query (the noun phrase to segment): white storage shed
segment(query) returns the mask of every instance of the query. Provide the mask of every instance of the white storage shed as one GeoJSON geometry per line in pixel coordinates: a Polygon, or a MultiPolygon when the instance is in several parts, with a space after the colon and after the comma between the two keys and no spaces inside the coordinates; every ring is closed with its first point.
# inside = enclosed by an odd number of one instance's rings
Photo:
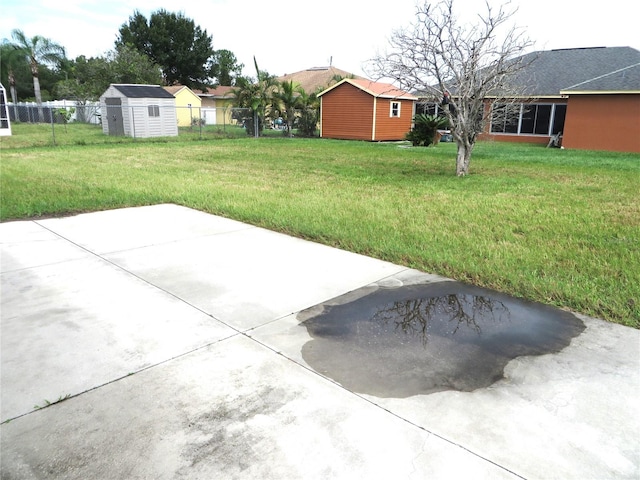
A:
{"type": "Polygon", "coordinates": [[[100,98],[103,133],[110,135],[123,135],[139,138],[173,136],[178,136],[178,130],[175,97],[161,87],[156,85],[124,84],[111,84],[100,98]]]}

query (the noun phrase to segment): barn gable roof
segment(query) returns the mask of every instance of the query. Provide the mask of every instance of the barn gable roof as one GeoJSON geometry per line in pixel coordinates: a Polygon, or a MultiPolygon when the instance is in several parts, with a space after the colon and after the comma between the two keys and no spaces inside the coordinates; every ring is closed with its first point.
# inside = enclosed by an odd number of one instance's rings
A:
{"type": "Polygon", "coordinates": [[[126,97],[131,98],[175,98],[172,94],[160,86],[154,85],[128,84],[111,84],[115,88],[126,97]]]}
{"type": "Polygon", "coordinates": [[[319,97],[325,94],[343,84],[347,83],[363,91],[376,98],[385,98],[407,100],[418,100],[418,98],[398,88],[391,84],[379,82],[375,82],[371,80],[361,78],[355,79],[346,78],[318,94],[319,97]]]}

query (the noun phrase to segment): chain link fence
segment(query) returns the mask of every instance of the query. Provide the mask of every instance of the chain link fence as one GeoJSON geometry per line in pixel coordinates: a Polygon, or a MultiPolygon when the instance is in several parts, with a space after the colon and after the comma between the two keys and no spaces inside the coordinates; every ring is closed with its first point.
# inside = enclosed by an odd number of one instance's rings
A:
{"type": "Polygon", "coordinates": [[[314,109],[296,111],[293,123],[290,127],[284,118],[278,114],[261,116],[252,110],[245,108],[225,107],[160,105],[151,103],[131,105],[109,105],[92,102],[81,103],[68,101],[43,102],[39,105],[35,103],[8,103],[9,118],[12,123],[50,124],[52,128],[53,142],[56,143],[55,137],[56,129],[71,124],[88,124],[102,130],[105,135],[138,138],[187,136],[204,138],[210,135],[230,137],[291,135],[302,136],[318,136],[318,112],[314,109]]]}

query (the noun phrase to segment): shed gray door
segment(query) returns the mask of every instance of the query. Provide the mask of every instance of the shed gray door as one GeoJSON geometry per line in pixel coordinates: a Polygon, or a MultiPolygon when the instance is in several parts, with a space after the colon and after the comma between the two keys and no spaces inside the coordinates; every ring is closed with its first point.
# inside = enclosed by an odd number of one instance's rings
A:
{"type": "Polygon", "coordinates": [[[120,98],[106,98],[105,101],[106,105],[109,135],[113,135],[120,136],[124,135],[124,131],[123,118],[120,98]]]}

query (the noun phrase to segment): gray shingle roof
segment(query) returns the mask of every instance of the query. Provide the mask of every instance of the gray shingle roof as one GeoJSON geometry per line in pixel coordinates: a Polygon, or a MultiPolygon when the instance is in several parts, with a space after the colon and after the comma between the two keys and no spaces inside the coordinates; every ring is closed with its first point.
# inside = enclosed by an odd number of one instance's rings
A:
{"type": "Polygon", "coordinates": [[[149,85],[117,84],[114,84],[113,86],[124,95],[129,98],[174,98],[172,94],[168,92],[159,86],[149,85]]]}
{"type": "Polygon", "coordinates": [[[635,64],[612,72],[577,84],[564,89],[563,92],[612,92],[631,91],[640,92],[640,63],[635,64]]]}
{"type": "Polygon", "coordinates": [[[640,63],[640,52],[630,47],[598,47],[594,48],[586,48],[566,49],[535,52],[521,57],[524,62],[532,61],[530,65],[513,80],[514,84],[527,86],[527,94],[534,96],[551,96],[558,95],[560,91],[590,80],[598,78],[632,65],[640,63]]]}

